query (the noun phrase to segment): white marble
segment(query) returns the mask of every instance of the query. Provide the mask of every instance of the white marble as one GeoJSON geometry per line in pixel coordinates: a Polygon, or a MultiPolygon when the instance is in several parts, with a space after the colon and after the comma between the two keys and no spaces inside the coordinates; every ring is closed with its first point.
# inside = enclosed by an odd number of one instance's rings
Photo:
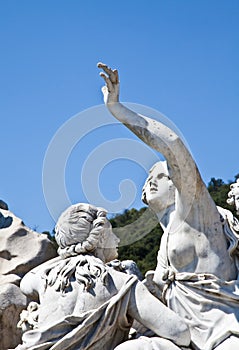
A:
{"type": "MultiPolygon", "coordinates": [[[[194,159],[178,135],[172,130],[160,122],[134,112],[119,102],[119,79],[117,70],[113,70],[100,62],[97,66],[104,71],[100,74],[107,84],[102,88],[105,104],[114,117],[124,124],[144,142],[165,156],[167,162],[168,170],[161,166],[161,171],[157,167],[151,171],[150,177],[144,187],[143,198],[156,213],[165,231],[161,243],[156,270],[154,276],[154,281],[163,291],[161,298],[166,302],[168,306],[185,319],[190,328],[192,339],[192,347],[201,350],[210,350],[215,348],[227,350],[237,348],[239,344],[239,323],[238,240],[238,233],[235,221],[230,212],[217,208],[208,191],[202,179],[194,159]]],[[[233,187],[232,192],[236,191],[237,187],[233,187]]]]}
{"type": "MultiPolygon", "coordinates": [[[[126,261],[120,268],[117,262],[109,263],[112,259],[116,259],[119,240],[112,231],[111,225],[107,219],[105,210],[88,204],[79,203],[70,207],[60,216],[55,229],[59,256],[39,266],[24,276],[21,282],[21,290],[30,298],[40,305],[33,304],[23,314],[19,324],[25,331],[22,338],[22,344],[15,349],[55,349],[62,350],[73,349],[111,350],[128,339],[130,328],[134,319],[151,329],[160,337],[164,338],[161,343],[170,345],[169,349],[179,349],[177,345],[187,346],[190,342],[190,333],[186,324],[183,320],[152,295],[134,274],[127,274],[132,271],[132,262],[126,261]]],[[[159,347],[162,338],[157,338],[156,342],[159,347]]],[[[136,345],[134,349],[141,348],[136,345]]]]}
{"type": "Polygon", "coordinates": [[[238,180],[234,183],[230,185],[230,189],[231,189],[229,193],[228,194],[228,198],[227,202],[230,204],[235,206],[238,215],[239,213],[239,179],[236,179],[238,180]]]}
{"type": "Polygon", "coordinates": [[[0,350],[6,350],[10,347],[15,347],[21,339],[21,333],[17,326],[20,312],[27,306],[27,298],[22,293],[19,287],[21,279],[26,273],[36,266],[43,262],[56,256],[56,250],[51,242],[47,237],[47,235],[38,233],[29,228],[23,223],[22,219],[13,214],[8,208],[6,203],[0,200],[0,350]]]}

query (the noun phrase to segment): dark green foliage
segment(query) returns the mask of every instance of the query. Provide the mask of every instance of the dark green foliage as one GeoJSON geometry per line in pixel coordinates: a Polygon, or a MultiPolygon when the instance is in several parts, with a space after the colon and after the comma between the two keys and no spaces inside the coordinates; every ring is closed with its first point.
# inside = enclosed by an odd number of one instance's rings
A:
{"type": "Polygon", "coordinates": [[[113,217],[115,218],[111,218],[110,221],[113,228],[118,227],[122,227],[134,222],[135,221],[143,214],[146,209],[147,208],[142,208],[139,210],[137,210],[133,208],[134,209],[129,210],[125,210],[123,214],[118,214],[113,217]]]}
{"type": "MultiPolygon", "coordinates": [[[[119,248],[119,260],[134,260],[137,264],[143,275],[147,271],[155,268],[157,259],[157,254],[159,247],[160,241],[162,234],[162,230],[158,223],[151,232],[146,235],[141,239],[129,245],[124,245],[119,248]]],[[[111,219],[112,227],[120,227],[128,225],[131,223],[133,223],[145,212],[146,208],[143,208],[138,211],[136,209],[126,210],[122,215],[118,215],[111,219]]]]}
{"type": "Polygon", "coordinates": [[[226,184],[222,181],[224,180],[212,178],[208,185],[208,189],[211,196],[217,205],[221,207],[225,208],[229,210],[233,213],[234,216],[238,216],[236,214],[236,211],[233,205],[232,206],[227,203],[228,193],[230,190],[230,184],[226,184]]]}

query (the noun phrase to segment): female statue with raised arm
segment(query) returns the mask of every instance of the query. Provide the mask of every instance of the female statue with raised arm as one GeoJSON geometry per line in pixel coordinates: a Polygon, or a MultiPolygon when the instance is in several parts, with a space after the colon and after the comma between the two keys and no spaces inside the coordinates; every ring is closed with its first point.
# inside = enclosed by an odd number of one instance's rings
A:
{"type": "MultiPolygon", "coordinates": [[[[21,320],[20,325],[25,331],[22,337],[22,344],[18,346],[16,350],[35,350],[39,349],[62,350],[112,350],[127,339],[134,318],[160,336],[155,338],[156,349],[166,349],[161,347],[161,343],[170,350],[176,350],[181,346],[188,346],[190,342],[190,333],[185,322],[156,298],[152,296],[142,283],[134,276],[115,270],[109,262],[118,256],[117,250],[119,239],[113,234],[110,222],[106,219],[106,210],[88,204],[80,203],[71,206],[60,216],[55,229],[56,233],[55,237],[59,247],[58,252],[60,256],[41,265],[29,272],[21,281],[21,290],[35,302],[30,303],[21,320]],[[40,302],[38,308],[36,302],[40,302]]],[[[135,346],[135,350],[142,348],[135,346]]]]}
{"type": "Polygon", "coordinates": [[[167,162],[168,171],[153,169],[145,185],[143,197],[146,203],[159,215],[161,223],[165,230],[161,241],[154,281],[163,291],[162,297],[168,306],[182,317],[190,327],[193,348],[201,350],[221,349],[226,350],[236,349],[239,345],[239,292],[238,269],[238,233],[229,212],[218,209],[211,197],[203,181],[193,158],[181,139],[175,132],[162,123],[132,111],[119,102],[119,80],[117,70],[113,70],[101,62],[97,66],[105,71],[101,74],[106,84],[102,89],[105,103],[112,115],[124,124],[144,142],[162,154],[167,162]]]}

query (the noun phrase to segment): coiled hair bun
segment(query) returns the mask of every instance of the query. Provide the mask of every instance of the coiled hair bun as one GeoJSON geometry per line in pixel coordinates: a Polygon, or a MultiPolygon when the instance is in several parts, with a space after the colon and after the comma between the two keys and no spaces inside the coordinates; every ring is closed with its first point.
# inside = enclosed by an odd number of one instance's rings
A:
{"type": "Polygon", "coordinates": [[[59,247],[58,254],[63,258],[91,252],[97,248],[99,240],[104,231],[103,227],[107,221],[106,216],[107,212],[105,209],[88,204],[83,203],[79,203],[71,206],[64,211],[60,216],[55,227],[55,238],[59,247]]]}

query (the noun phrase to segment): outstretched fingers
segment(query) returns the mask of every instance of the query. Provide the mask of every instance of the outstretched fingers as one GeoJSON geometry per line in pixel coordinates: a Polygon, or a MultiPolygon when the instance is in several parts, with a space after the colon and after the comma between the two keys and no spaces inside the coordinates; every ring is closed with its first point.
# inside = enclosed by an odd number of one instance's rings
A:
{"type": "Polygon", "coordinates": [[[101,62],[100,62],[97,64],[98,68],[99,68],[103,69],[109,76],[112,71],[112,69],[105,64],[101,62]]]}
{"type": "MultiPolygon", "coordinates": [[[[102,70],[106,73],[113,84],[117,84],[119,83],[119,79],[118,72],[116,69],[113,70],[105,64],[100,62],[97,64],[98,68],[104,69],[102,70]]],[[[101,76],[105,79],[103,75],[102,74],[101,72],[101,76]]]]}
{"type": "Polygon", "coordinates": [[[101,71],[100,75],[105,81],[107,87],[109,92],[113,91],[113,85],[111,79],[103,73],[101,71]]]}

